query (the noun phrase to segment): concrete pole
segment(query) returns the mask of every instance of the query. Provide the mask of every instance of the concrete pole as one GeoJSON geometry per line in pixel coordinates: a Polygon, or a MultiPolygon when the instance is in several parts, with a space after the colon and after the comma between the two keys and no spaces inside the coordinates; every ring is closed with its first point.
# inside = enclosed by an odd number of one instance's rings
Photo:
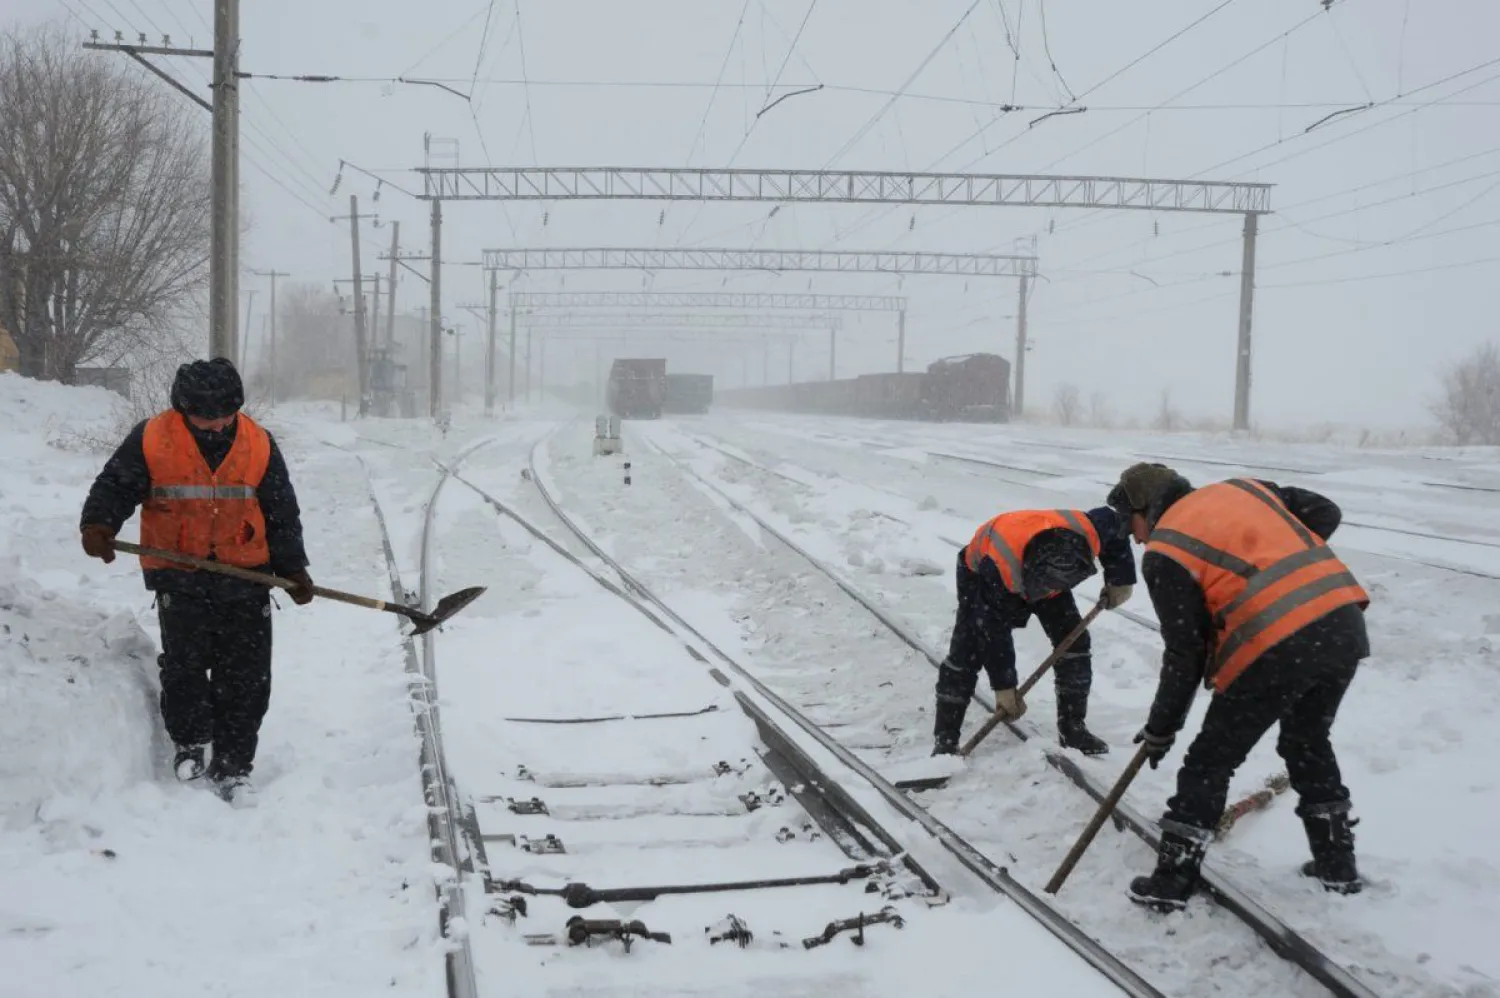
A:
{"type": "Polygon", "coordinates": [[[516,366],[517,348],[516,311],[515,306],[511,304],[509,321],[508,392],[508,406],[510,410],[514,410],[516,399],[516,366]]]}
{"type": "Polygon", "coordinates": [[[1236,357],[1236,371],[1233,426],[1236,431],[1248,431],[1250,424],[1252,329],[1256,244],[1258,229],[1258,214],[1246,212],[1244,223],[1238,335],[1236,357]]]}
{"type": "Polygon", "coordinates": [[[385,340],[387,349],[394,355],[395,290],[397,283],[397,273],[399,245],[399,222],[392,222],[392,238],[390,254],[390,264],[387,293],[387,323],[385,340]]]}
{"type": "Polygon", "coordinates": [[[897,373],[904,373],[905,336],[906,332],[906,311],[903,307],[898,313],[898,322],[897,373]]]}
{"type": "Polygon", "coordinates": [[[487,315],[487,342],[486,363],[485,416],[492,416],[495,398],[495,358],[496,336],[496,315],[498,284],[498,271],[489,270],[489,293],[487,315]]]}
{"type": "Polygon", "coordinates": [[[239,21],[238,0],[215,0],[214,24],[211,178],[212,218],[210,269],[210,356],[234,360],[238,355],[237,301],[238,273],[238,193],[236,161],[238,148],[238,65],[239,21]]]}
{"type": "Polygon", "coordinates": [[[430,414],[435,420],[441,412],[442,348],[441,307],[441,229],[442,223],[441,200],[432,201],[431,218],[430,328],[430,375],[429,380],[430,414]]]}
{"type": "Polygon", "coordinates": [[[1014,365],[1014,395],[1012,409],[1012,418],[1020,418],[1024,411],[1024,379],[1027,338],[1027,316],[1028,278],[1023,274],[1019,280],[1019,296],[1018,300],[1016,354],[1014,365]]]}
{"type": "Polygon", "coordinates": [[[366,318],[361,269],[360,270],[359,218],[356,195],[350,194],[350,228],[352,252],[355,340],[358,382],[358,416],[363,417],[368,414],[368,359],[366,335],[366,318]]]}
{"type": "Polygon", "coordinates": [[[830,381],[836,380],[836,342],[837,328],[834,324],[829,326],[829,373],[828,377],[830,381]]]}

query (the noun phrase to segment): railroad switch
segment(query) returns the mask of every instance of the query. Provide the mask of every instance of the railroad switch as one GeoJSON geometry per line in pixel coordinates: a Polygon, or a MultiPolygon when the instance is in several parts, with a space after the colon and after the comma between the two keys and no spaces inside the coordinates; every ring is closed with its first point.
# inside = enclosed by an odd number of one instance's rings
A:
{"type": "Polygon", "coordinates": [[[863,946],[865,941],[864,932],[866,926],[878,924],[889,924],[898,929],[904,927],[904,920],[892,906],[887,906],[879,912],[869,915],[862,912],[854,918],[831,921],[820,935],[803,939],[803,945],[806,950],[829,943],[842,932],[854,931],[850,941],[857,946],[863,946]]]}
{"type": "Polygon", "coordinates": [[[545,803],[536,796],[528,800],[519,800],[512,798],[506,798],[507,807],[512,813],[520,815],[549,815],[550,813],[545,803]]]}
{"type": "Polygon", "coordinates": [[[520,849],[533,854],[565,854],[566,851],[561,841],[554,834],[550,833],[540,839],[535,839],[525,836],[518,836],[520,849]]]}
{"type": "Polygon", "coordinates": [[[570,945],[592,945],[594,938],[619,939],[627,953],[630,951],[634,938],[638,937],[661,943],[671,944],[670,934],[650,931],[640,920],[623,921],[618,919],[600,920],[585,919],[581,916],[573,916],[566,922],[566,932],[570,945]]]}

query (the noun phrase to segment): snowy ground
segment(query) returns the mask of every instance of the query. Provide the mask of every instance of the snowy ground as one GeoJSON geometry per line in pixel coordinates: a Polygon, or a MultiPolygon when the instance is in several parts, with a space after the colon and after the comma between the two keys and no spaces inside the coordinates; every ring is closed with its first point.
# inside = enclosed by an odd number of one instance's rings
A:
{"type": "MultiPolygon", "coordinates": [[[[155,710],[158,625],[137,569],[124,557],[107,567],[82,555],[76,526],[84,494],[107,454],[89,448],[79,434],[111,443],[125,430],[112,419],[113,397],[98,389],[67,389],[0,374],[0,797],[0,996],[358,994],[443,995],[442,962],[414,737],[395,619],[327,602],[299,609],[283,597],[277,614],[272,702],[257,758],[260,807],[236,812],[203,789],[177,786],[166,769],[169,750],[155,710]]],[[[314,578],[328,586],[386,593],[382,551],[360,468],[352,458],[318,443],[322,417],[308,410],[291,426],[289,408],[268,422],[285,450],[302,505],[314,578]]]]}
{"type": "MultiPolygon", "coordinates": [[[[569,496],[615,544],[616,552],[703,617],[736,622],[758,674],[801,704],[820,705],[846,743],[890,759],[925,752],[933,671],[844,598],[651,451],[652,446],[691,457],[691,465],[832,564],[941,648],[951,625],[953,541],[967,538],[979,521],[1006,507],[1099,504],[1114,474],[1140,454],[1184,456],[1188,440],[1037,441],[1039,432],[756,416],[626,424],[634,484],[627,493],[585,458],[554,459],[569,496]],[[1000,470],[929,455],[961,452],[1053,474],[1000,470]],[[769,475],[695,443],[702,436],[780,472],[769,475]]],[[[1484,945],[1500,928],[1495,886],[1500,864],[1489,837],[1497,734],[1484,721],[1497,706],[1497,582],[1431,566],[1493,569],[1492,548],[1439,542],[1393,552],[1383,532],[1345,528],[1334,541],[1377,599],[1369,617],[1377,650],[1349,697],[1335,735],[1359,811],[1361,855],[1372,888],[1356,899],[1330,899],[1293,874],[1306,848],[1289,800],[1246,820],[1215,853],[1215,860],[1384,994],[1495,993],[1500,966],[1484,945]]],[[[1308,982],[1277,980],[1279,962],[1202,902],[1176,930],[1121,903],[1127,876],[1148,869],[1152,855],[1132,839],[1105,834],[1058,900],[1070,916],[1134,957],[1153,982],[1195,994],[1209,988],[1208,953],[1243,965],[1236,985],[1285,993],[1308,982]],[[1181,959],[1202,943],[1203,959],[1181,959]]],[[[1484,493],[1424,485],[1426,456],[1280,446],[1272,456],[1217,441],[1209,465],[1181,465],[1197,481],[1237,473],[1223,461],[1263,461],[1281,468],[1332,468],[1328,477],[1255,467],[1256,474],[1325,490],[1346,507],[1347,519],[1488,541],[1484,493]]],[[[948,793],[929,795],[937,814],[1000,855],[1015,854],[1022,879],[1044,883],[1089,812],[1080,794],[1045,769],[1039,750],[995,738],[948,793]]],[[[1098,625],[1093,727],[1116,746],[1128,746],[1154,693],[1157,638],[1144,628],[1112,615],[1098,625]]],[[[1152,816],[1170,792],[1175,765],[1144,773],[1130,799],[1152,816]]],[[[1248,792],[1281,767],[1268,739],[1238,775],[1235,791],[1248,792]]],[[[1484,453],[1446,461],[1445,480],[1489,487],[1484,453]]],[[[1033,717],[1050,730],[1052,691],[1048,682],[1035,689],[1033,717]]],[[[1034,628],[1019,639],[1023,660],[1041,660],[1047,645],[1034,628]]],[[[1116,776],[1124,751],[1088,764],[1103,781],[1116,776]]],[[[1144,593],[1130,609],[1150,617],[1144,593]]]]}
{"type": "MultiPolygon", "coordinates": [[[[618,459],[590,459],[586,424],[565,426],[546,445],[542,465],[569,505],[610,550],[700,628],[852,748],[886,768],[927,755],[932,669],[840,591],[662,455],[673,454],[825,559],[938,648],[951,627],[953,547],[999,508],[1098,503],[1120,468],[1139,457],[1171,458],[1196,482],[1245,471],[1322,490],[1345,506],[1346,523],[1334,543],[1376,598],[1369,615],[1375,651],[1348,697],[1335,736],[1357,807],[1365,895],[1331,899],[1292,873],[1306,850],[1288,798],[1243,821],[1213,859],[1384,995],[1500,995],[1500,864],[1491,845],[1500,682],[1500,530],[1491,521],[1500,456],[1482,451],[1390,452],[1011,427],[959,427],[753,414],[625,425],[634,484],[623,486],[618,459]]],[[[155,707],[157,622],[132,564],[99,565],[77,549],[77,510],[113,439],[112,395],[0,378],[0,967],[0,995],[442,993],[444,964],[397,620],[329,602],[277,612],[276,679],[258,761],[261,807],[241,812],[169,780],[155,707]]],[[[535,857],[504,841],[488,843],[494,875],[603,886],[828,870],[845,862],[827,843],[760,841],[786,821],[724,812],[764,770],[667,787],[549,788],[547,780],[696,773],[721,758],[753,760],[753,730],[699,662],[453,479],[438,505],[432,588],[491,587],[438,637],[438,679],[450,766],[469,796],[546,796],[556,823],[480,804],[486,834],[557,831],[570,854],[535,857]],[[719,708],[693,718],[558,726],[505,720],[700,709],[719,708]]],[[[1092,994],[1100,980],[1002,901],[964,898],[856,951],[846,943],[804,953],[794,939],[872,903],[831,886],[776,898],[776,892],[653,902],[617,914],[672,925],[673,947],[620,952],[523,946],[522,932],[557,932],[569,911],[538,900],[530,924],[508,925],[471,890],[469,915],[482,994],[970,994],[993,987],[999,966],[1028,993],[1092,994]],[[729,910],[793,940],[793,951],[722,952],[701,933],[729,910]]],[[[437,468],[483,440],[461,472],[575,550],[521,475],[530,445],[555,429],[557,412],[490,421],[463,413],[445,438],[421,421],[338,422],[337,406],[288,405],[266,419],[292,462],[318,582],[380,596],[389,588],[368,488],[381,500],[405,585],[419,584],[421,520],[437,468]]],[[[1105,829],[1055,903],[1167,993],[1313,995],[1322,990],[1206,901],[1175,921],[1135,911],[1121,891],[1152,859],[1136,839],[1105,829]]],[[[1044,763],[1040,749],[997,734],[930,807],[1033,889],[1047,880],[1092,807],[1044,763]]],[[[1106,782],[1116,775],[1155,687],[1156,636],[1115,614],[1097,624],[1092,726],[1117,749],[1084,765],[1106,782]]],[[[1129,799],[1152,816],[1169,792],[1180,748],[1159,771],[1144,770],[1129,799]]],[[[1240,772],[1235,790],[1248,792],[1281,767],[1267,743],[1240,772]]],[[[1051,683],[1033,691],[1030,719],[1052,732],[1051,683]]],[[[1046,654],[1035,627],[1018,637],[1023,663],[1046,654]]],[[[1129,609],[1151,616],[1141,589],[1129,609]]]]}

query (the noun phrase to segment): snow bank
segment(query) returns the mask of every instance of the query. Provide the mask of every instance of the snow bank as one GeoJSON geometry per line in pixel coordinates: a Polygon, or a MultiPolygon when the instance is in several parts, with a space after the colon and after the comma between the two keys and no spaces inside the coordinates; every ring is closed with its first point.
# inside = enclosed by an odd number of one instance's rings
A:
{"type": "MultiPolygon", "coordinates": [[[[0,583],[0,809],[0,827],[15,829],[34,820],[46,821],[54,798],[94,799],[155,775],[158,762],[166,748],[155,705],[159,689],[155,665],[156,645],[129,613],[107,613],[23,580],[0,583]]],[[[15,559],[0,574],[10,575],[15,559]]]]}

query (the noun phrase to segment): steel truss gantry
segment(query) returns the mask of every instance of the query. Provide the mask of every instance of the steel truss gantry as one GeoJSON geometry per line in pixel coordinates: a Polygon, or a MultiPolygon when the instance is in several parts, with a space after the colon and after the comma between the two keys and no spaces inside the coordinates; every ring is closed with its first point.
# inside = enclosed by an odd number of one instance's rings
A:
{"type": "MultiPolygon", "coordinates": [[[[423,167],[423,198],[432,204],[435,258],[443,201],[683,200],[794,203],[863,203],[1071,208],[1236,214],[1244,216],[1241,286],[1236,363],[1234,426],[1248,429],[1249,412],[1255,247],[1259,215],[1269,213],[1270,184],[1129,177],[867,171],[786,170],[613,167],[423,167]]],[[[1014,411],[1024,409],[1025,318],[1026,289],[1033,272],[1019,274],[1021,289],[1016,348],[1014,411]]]]}
{"type": "MultiPolygon", "coordinates": [[[[702,249],[598,248],[517,249],[483,250],[483,266],[497,270],[598,269],[656,270],[685,269],[804,271],[856,273],[886,273],[1019,278],[1021,303],[1017,328],[1018,345],[1024,347],[1026,323],[1025,308],[1029,279],[1036,274],[1037,258],[1033,255],[863,251],[815,251],[706,248],[702,249]]],[[[897,372],[905,371],[905,309],[898,311],[897,372]]],[[[836,378],[836,330],[830,330],[830,379],[836,378]]],[[[1022,367],[1018,362],[1017,389],[1020,393],[1022,367]]]]}
{"type": "Polygon", "coordinates": [[[847,171],[603,167],[421,167],[425,200],[576,200],[583,199],[880,203],[898,204],[1100,208],[1245,214],[1269,212],[1269,184],[1096,176],[847,171]]]}
{"type": "Polygon", "coordinates": [[[510,292],[509,304],[521,311],[548,308],[617,308],[674,309],[678,308],[791,309],[810,311],[905,311],[908,299],[903,296],[743,292],[566,291],[562,292],[510,292]]]}

